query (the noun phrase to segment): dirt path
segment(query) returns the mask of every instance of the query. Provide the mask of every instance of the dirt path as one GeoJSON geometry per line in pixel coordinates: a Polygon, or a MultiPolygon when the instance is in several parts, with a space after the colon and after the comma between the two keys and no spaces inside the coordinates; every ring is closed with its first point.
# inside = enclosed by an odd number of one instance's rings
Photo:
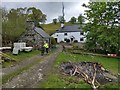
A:
{"type": "Polygon", "coordinates": [[[40,55],[36,55],[36,56],[30,58],[17,63],[16,63],[12,66],[10,66],[6,68],[2,68],[2,75],[6,75],[11,73],[17,70],[19,70],[19,69],[24,67],[28,65],[34,63],[32,62],[36,62],[38,59],[42,59],[44,57],[40,55]]]}
{"type": "Polygon", "coordinates": [[[58,50],[55,52],[47,56],[46,56],[43,58],[44,60],[38,63],[29,69],[30,70],[25,71],[21,74],[20,74],[12,79],[12,80],[8,82],[3,85],[3,88],[35,88],[37,86],[38,82],[39,82],[44,79],[44,76],[48,73],[49,73],[53,64],[56,59],[56,58],[59,53],[60,52],[61,52],[62,47],[60,46],[58,50]]]}

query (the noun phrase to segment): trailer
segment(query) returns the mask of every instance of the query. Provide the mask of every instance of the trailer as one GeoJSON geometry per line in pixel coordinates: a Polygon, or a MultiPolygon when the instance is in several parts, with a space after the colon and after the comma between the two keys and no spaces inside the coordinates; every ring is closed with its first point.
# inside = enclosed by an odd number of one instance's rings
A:
{"type": "Polygon", "coordinates": [[[33,47],[26,47],[26,43],[25,42],[21,42],[19,43],[14,43],[14,45],[13,52],[11,53],[15,54],[19,54],[19,52],[24,51],[28,52],[32,51],[33,47]]]}

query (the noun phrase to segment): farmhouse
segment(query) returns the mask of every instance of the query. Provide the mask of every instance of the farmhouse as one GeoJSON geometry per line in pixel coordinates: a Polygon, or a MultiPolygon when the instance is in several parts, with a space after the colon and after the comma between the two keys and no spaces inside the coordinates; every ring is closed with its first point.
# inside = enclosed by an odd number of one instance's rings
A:
{"type": "Polygon", "coordinates": [[[27,25],[26,30],[27,28],[26,32],[24,32],[21,36],[19,40],[19,42],[26,42],[27,47],[28,46],[31,46],[38,49],[38,47],[39,49],[43,41],[48,41],[49,45],[50,43],[50,36],[46,33],[42,27],[36,27],[34,22],[32,21],[27,21],[26,27],[27,25]]]}
{"type": "Polygon", "coordinates": [[[87,34],[84,32],[83,31],[80,27],[79,25],[66,26],[60,25],[63,26],[59,29],[53,34],[50,36],[54,37],[58,44],[59,43],[63,41],[64,42],[68,42],[72,43],[73,42],[77,42],[84,43],[86,40],[85,35],[87,34]]]}

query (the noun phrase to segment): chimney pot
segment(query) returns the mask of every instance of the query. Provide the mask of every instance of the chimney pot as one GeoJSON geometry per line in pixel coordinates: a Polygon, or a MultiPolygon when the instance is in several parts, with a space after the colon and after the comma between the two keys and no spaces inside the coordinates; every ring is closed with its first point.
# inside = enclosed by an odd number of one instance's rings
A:
{"type": "Polygon", "coordinates": [[[64,26],[63,22],[62,24],[61,22],[61,28],[65,27],[64,26]]]}

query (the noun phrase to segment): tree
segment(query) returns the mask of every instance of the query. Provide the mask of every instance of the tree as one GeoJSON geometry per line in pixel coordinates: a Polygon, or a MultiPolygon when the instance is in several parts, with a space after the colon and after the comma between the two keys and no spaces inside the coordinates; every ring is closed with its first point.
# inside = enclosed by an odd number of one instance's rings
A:
{"type": "Polygon", "coordinates": [[[26,8],[18,8],[16,9],[12,9],[8,11],[10,12],[6,11],[6,13],[4,9],[3,8],[4,13],[1,13],[5,16],[2,16],[2,37],[3,41],[2,39],[2,44],[5,46],[6,45],[10,42],[14,42],[14,41],[18,40],[19,36],[25,31],[26,26],[25,25],[27,17],[27,14],[25,14],[26,10],[26,8]]]}
{"type": "Polygon", "coordinates": [[[57,24],[57,19],[55,19],[57,18],[53,19],[53,23],[56,24],[57,24]]]}
{"type": "Polygon", "coordinates": [[[40,22],[44,24],[45,23],[47,19],[45,18],[48,17],[44,14],[43,13],[41,20],[40,18],[40,22]]]}
{"type": "Polygon", "coordinates": [[[74,17],[73,16],[70,20],[71,23],[74,24],[76,23],[76,18],[74,17]]]}
{"type": "Polygon", "coordinates": [[[57,42],[56,42],[55,38],[51,37],[51,42],[52,48],[56,47],[57,42]]]}
{"type": "Polygon", "coordinates": [[[45,23],[46,19],[46,15],[42,13],[43,12],[39,9],[34,8],[36,7],[31,7],[27,9],[29,19],[33,20],[34,22],[35,20],[35,25],[38,26],[39,26],[39,22],[44,23],[45,23]]]}
{"type": "Polygon", "coordinates": [[[8,12],[6,9],[7,8],[1,8],[2,16],[2,22],[6,22],[8,20],[7,16],[8,12]]]}
{"type": "Polygon", "coordinates": [[[3,45],[7,44],[6,40],[7,41],[16,41],[19,37],[21,34],[21,33],[25,31],[25,26],[26,28],[25,24],[27,17],[26,13],[25,15],[23,11],[25,11],[25,9],[23,8],[18,8],[16,9],[12,9],[6,14],[7,15],[1,18],[5,20],[3,20],[2,25],[2,31],[3,41],[3,45]],[[5,17],[7,19],[4,19],[5,17]]]}
{"type": "Polygon", "coordinates": [[[97,51],[97,49],[104,51],[104,53],[118,53],[120,49],[119,44],[120,46],[119,42],[120,38],[119,39],[120,34],[119,25],[119,20],[120,16],[118,16],[118,14],[120,11],[120,2],[89,2],[89,5],[87,5],[83,4],[84,7],[88,8],[88,11],[87,9],[85,15],[87,16],[86,18],[88,22],[84,28],[85,31],[88,32],[87,36],[87,40],[86,45],[88,50],[92,50],[97,51]]]}
{"type": "Polygon", "coordinates": [[[58,19],[60,23],[64,23],[65,21],[64,17],[63,16],[59,16],[58,19]]]}
{"type": "Polygon", "coordinates": [[[84,15],[83,17],[81,13],[78,17],[78,24],[79,22],[81,29],[83,26],[84,21],[85,23],[84,17],[84,15]]]}

